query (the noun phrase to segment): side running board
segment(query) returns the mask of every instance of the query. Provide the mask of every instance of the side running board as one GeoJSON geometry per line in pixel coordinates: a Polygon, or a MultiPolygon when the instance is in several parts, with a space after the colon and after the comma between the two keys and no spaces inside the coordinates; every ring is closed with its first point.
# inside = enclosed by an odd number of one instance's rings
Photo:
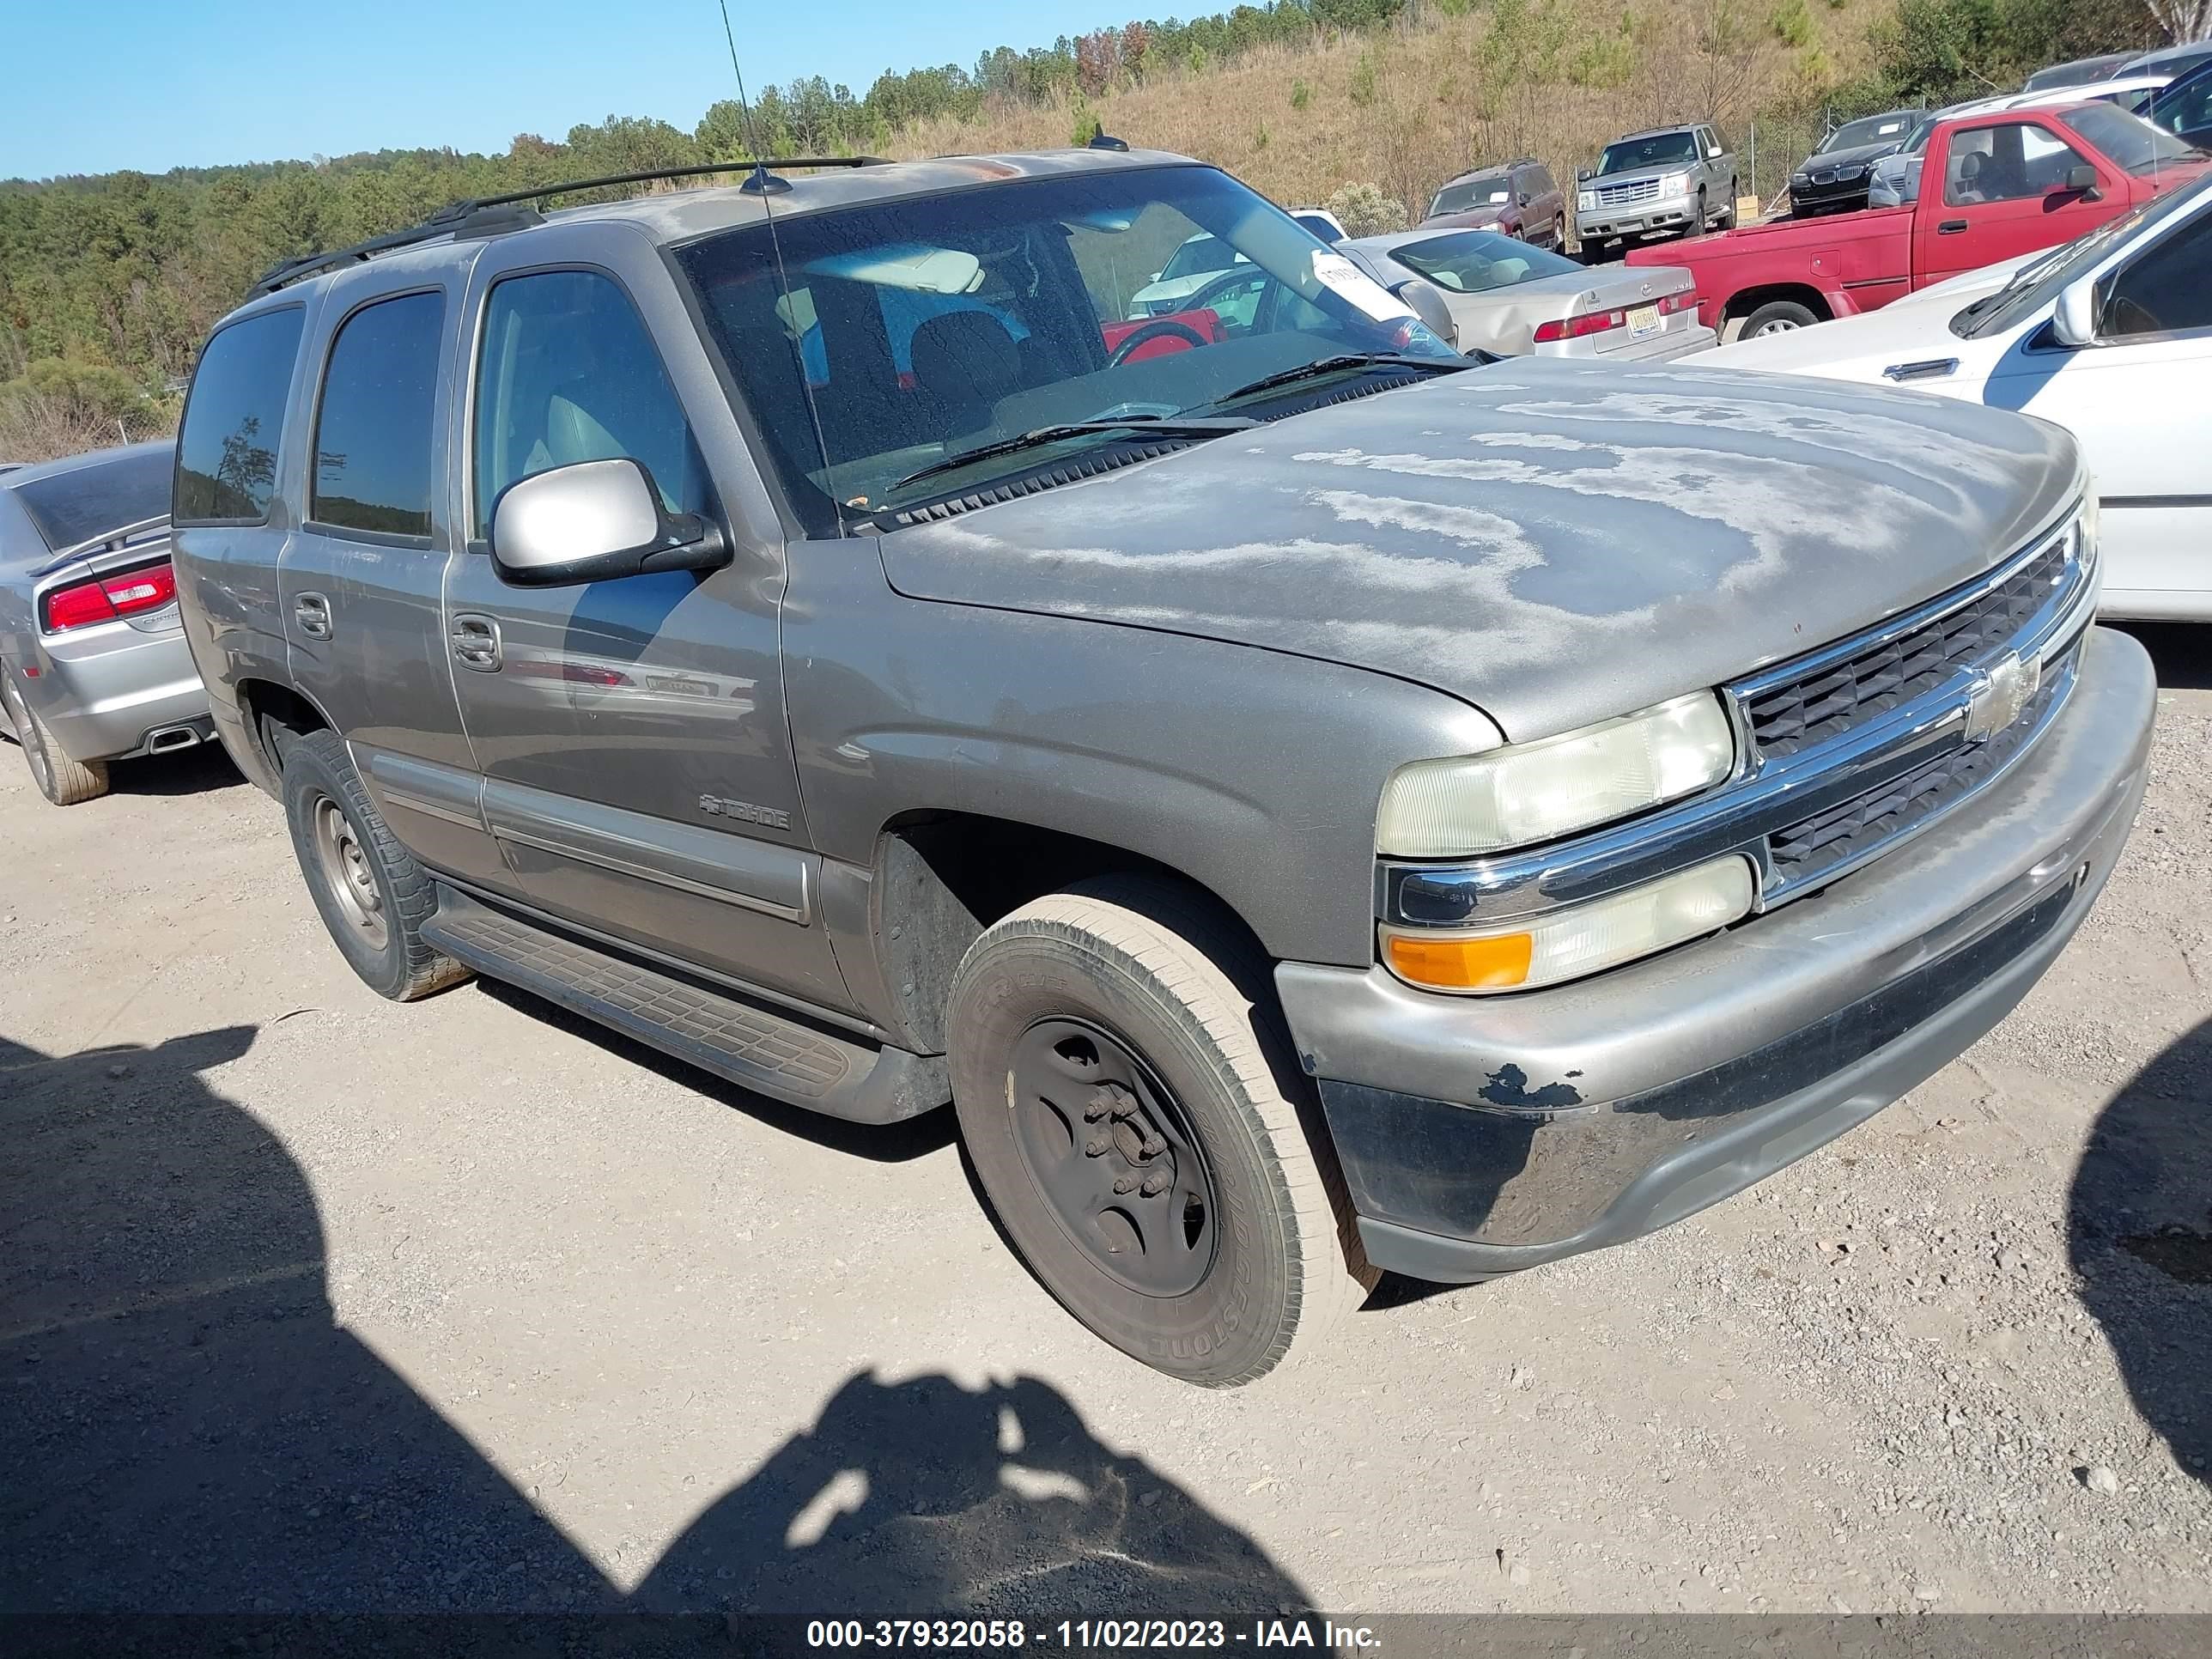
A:
{"type": "Polygon", "coordinates": [[[927,1057],[836,1035],[786,1014],[514,917],[441,883],[436,912],[421,928],[424,939],[484,976],[514,985],[727,1080],[787,1103],[856,1122],[888,1123],[915,1115],[950,1100],[949,1073],[943,1056],[927,1057]]]}

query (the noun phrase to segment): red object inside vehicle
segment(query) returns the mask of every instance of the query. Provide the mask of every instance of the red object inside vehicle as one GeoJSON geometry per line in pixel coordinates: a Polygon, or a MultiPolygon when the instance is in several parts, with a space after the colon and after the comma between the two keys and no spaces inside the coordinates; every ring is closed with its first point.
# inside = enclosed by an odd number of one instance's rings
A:
{"type": "Polygon", "coordinates": [[[122,574],[96,578],[52,590],[44,599],[46,631],[55,633],[160,610],[177,599],[173,566],[166,561],[122,574]]]}
{"type": "Polygon", "coordinates": [[[1180,327],[1161,327],[1133,349],[1124,362],[1133,362],[1193,349],[1197,344],[1219,343],[1226,336],[1218,313],[1209,308],[1166,313],[1155,317],[1102,324],[1102,334],[1106,349],[1112,353],[1137,331],[1157,324],[1176,324],[1180,327]]]}

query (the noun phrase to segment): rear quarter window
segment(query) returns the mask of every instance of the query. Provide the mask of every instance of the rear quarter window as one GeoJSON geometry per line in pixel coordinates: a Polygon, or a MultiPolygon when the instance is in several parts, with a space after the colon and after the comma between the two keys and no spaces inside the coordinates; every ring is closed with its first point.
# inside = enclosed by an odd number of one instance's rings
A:
{"type": "Polygon", "coordinates": [[[293,307],[258,314],[219,330],[203,349],[191,389],[175,461],[173,515],[177,523],[263,523],[267,516],[282,438],[288,397],[304,319],[303,308],[293,307]]]}

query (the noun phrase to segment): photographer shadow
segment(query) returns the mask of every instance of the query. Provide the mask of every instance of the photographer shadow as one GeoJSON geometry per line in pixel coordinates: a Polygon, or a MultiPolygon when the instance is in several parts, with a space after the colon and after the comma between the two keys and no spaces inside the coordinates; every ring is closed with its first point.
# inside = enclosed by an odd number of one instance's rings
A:
{"type": "MultiPolygon", "coordinates": [[[[890,1383],[862,1372],[684,1533],[633,1595],[626,1595],[422,1395],[335,1318],[322,1221],[304,1171],[276,1137],[202,1077],[246,1054],[256,1031],[238,1027],[59,1057],[0,1039],[0,1616],[61,1615],[41,1653],[112,1652],[113,1632],[82,1615],[278,1614],[264,1637],[303,1655],[358,1630],[319,1615],[651,1612],[1013,1616],[1275,1613],[1308,1597],[1255,1544],[1142,1461],[1106,1449],[1064,1395],[1035,1378],[969,1389],[941,1374],[890,1383]]],[[[511,1619],[470,1625],[471,1651],[533,1651],[580,1635],[574,1621],[511,1619]]],[[[649,1634],[672,1651],[722,1630],[595,1620],[591,1628],[626,1652],[649,1634]]],[[[171,1654],[222,1651],[237,1629],[222,1620],[147,1631],[171,1654]]],[[[408,1620],[386,1632],[403,1650],[424,1640],[449,1651],[460,1629],[408,1620]]]]}
{"type": "Polygon", "coordinates": [[[669,1549],[634,1599],[648,1611],[708,1608],[772,1613],[881,1610],[1018,1619],[1171,1612],[1182,1618],[1271,1617],[1311,1605],[1306,1592],[1257,1545],[1139,1458],[1116,1454],[1095,1438],[1066,1395],[1033,1376],[971,1389],[940,1373],[890,1383],[868,1371],[855,1373],[828,1400],[812,1429],[790,1437],[749,1479],[711,1506],[669,1549]]]}
{"type": "Polygon", "coordinates": [[[2139,1413],[2168,1443],[2181,1469],[2212,1486],[2212,1395],[2205,1385],[2212,1369],[2212,1019],[2168,1046],[2123,1088],[2096,1120],[2069,1196],[2069,1249],[2085,1304],[2104,1328],[2139,1413]]]}
{"type": "Polygon", "coordinates": [[[244,1055],[256,1032],[235,1026],[165,1042],[54,1057],[0,1037],[0,1613],[270,1613],[604,1607],[618,1598],[586,1559],[426,1401],[336,1319],[326,1288],[324,1229],[303,1171],[273,1134],[207,1086],[199,1073],[244,1055]]]}

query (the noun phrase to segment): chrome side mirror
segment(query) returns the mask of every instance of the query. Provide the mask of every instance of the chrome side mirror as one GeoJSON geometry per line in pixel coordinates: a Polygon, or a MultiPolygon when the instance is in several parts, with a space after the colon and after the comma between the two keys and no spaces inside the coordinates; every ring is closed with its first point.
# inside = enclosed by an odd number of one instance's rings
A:
{"type": "Polygon", "coordinates": [[[1404,302],[1429,330],[1447,344],[1456,347],[1456,324],[1443,291],[1425,279],[1415,277],[1399,284],[1394,290],[1395,295],[1404,302]]]}
{"type": "Polygon", "coordinates": [[[2087,276],[2078,279],[2061,290],[2056,301],[2052,320],[2052,332],[2060,343],[2069,348],[2083,348],[2095,343],[2096,298],[2094,276],[2087,276]]]}
{"type": "Polygon", "coordinates": [[[717,526],[696,514],[668,514],[647,468],[633,459],[578,462],[529,476],[508,486],[496,499],[491,518],[489,545],[500,579],[520,587],[577,585],[656,571],[715,568],[729,562],[730,548],[717,526]]]}

